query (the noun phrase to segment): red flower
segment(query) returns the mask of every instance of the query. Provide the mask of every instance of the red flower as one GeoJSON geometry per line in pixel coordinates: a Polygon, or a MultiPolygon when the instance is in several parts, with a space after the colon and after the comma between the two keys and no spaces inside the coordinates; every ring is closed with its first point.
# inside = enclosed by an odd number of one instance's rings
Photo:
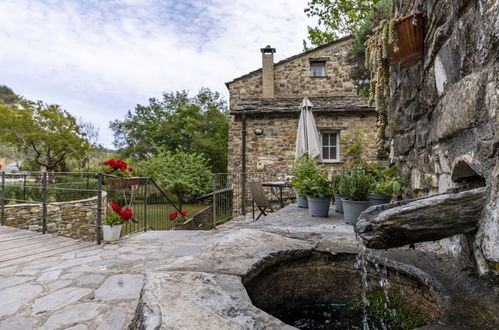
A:
{"type": "Polygon", "coordinates": [[[120,213],[121,211],[121,207],[118,205],[114,203],[112,203],[108,205],[117,213],[120,213]]]}
{"type": "Polygon", "coordinates": [[[181,214],[183,216],[187,216],[188,212],[187,214],[187,211],[182,211],[181,214]]]}
{"type": "Polygon", "coordinates": [[[172,213],[172,214],[169,215],[169,220],[171,221],[175,220],[176,216],[176,215],[172,213]]]}
{"type": "Polygon", "coordinates": [[[119,214],[123,220],[127,221],[131,219],[133,215],[133,213],[131,209],[127,208],[126,209],[120,212],[119,213],[119,214]]]}
{"type": "Polygon", "coordinates": [[[129,167],[128,170],[130,172],[134,171],[133,170],[133,168],[129,167]]]}

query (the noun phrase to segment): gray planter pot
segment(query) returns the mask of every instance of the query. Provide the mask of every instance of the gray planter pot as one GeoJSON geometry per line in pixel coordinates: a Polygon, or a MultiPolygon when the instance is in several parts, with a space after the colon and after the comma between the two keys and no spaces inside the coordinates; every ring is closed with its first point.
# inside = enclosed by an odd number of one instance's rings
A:
{"type": "Polygon", "coordinates": [[[390,195],[382,195],[372,194],[368,196],[368,200],[369,200],[371,206],[374,205],[378,205],[383,204],[390,203],[392,196],[390,195]]]}
{"type": "Polygon", "coordinates": [[[298,192],[299,191],[295,190],[297,203],[297,206],[301,208],[308,208],[308,201],[306,197],[300,197],[298,192]]]}
{"type": "Polygon", "coordinates": [[[355,225],[361,212],[368,208],[370,206],[370,202],[368,201],[351,201],[343,199],[342,202],[343,203],[344,219],[347,224],[355,225]]]}
{"type": "Polygon", "coordinates": [[[328,217],[329,213],[329,207],[331,199],[332,198],[316,198],[308,197],[307,196],[309,209],[308,210],[309,215],[313,217],[328,217]]]}
{"type": "Polygon", "coordinates": [[[335,212],[342,214],[343,214],[343,208],[342,201],[343,195],[339,194],[334,194],[335,206],[335,212]]]}

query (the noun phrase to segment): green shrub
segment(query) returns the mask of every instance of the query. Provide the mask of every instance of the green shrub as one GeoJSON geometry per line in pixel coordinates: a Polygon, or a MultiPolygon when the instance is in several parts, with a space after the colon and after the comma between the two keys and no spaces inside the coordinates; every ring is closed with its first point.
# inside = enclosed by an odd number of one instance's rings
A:
{"type": "Polygon", "coordinates": [[[300,185],[299,184],[299,189],[302,193],[308,197],[317,198],[328,198],[332,197],[333,192],[333,188],[331,184],[328,179],[328,172],[320,172],[302,181],[300,185]]]}
{"type": "Polygon", "coordinates": [[[382,195],[399,195],[402,191],[401,186],[402,178],[394,175],[398,170],[397,166],[393,166],[385,170],[381,170],[377,169],[374,172],[374,182],[372,183],[371,190],[373,194],[382,195]]]}
{"type": "Polygon", "coordinates": [[[348,175],[347,174],[343,180],[342,179],[339,185],[339,190],[346,200],[353,201],[367,201],[370,190],[372,178],[366,173],[365,169],[360,166],[353,166],[348,175]]]}
{"type": "Polygon", "coordinates": [[[304,154],[303,156],[295,160],[291,174],[293,176],[292,183],[293,187],[298,190],[301,197],[305,197],[301,191],[300,187],[303,181],[311,178],[318,175],[320,172],[320,170],[316,160],[308,156],[308,154],[304,154]]]}

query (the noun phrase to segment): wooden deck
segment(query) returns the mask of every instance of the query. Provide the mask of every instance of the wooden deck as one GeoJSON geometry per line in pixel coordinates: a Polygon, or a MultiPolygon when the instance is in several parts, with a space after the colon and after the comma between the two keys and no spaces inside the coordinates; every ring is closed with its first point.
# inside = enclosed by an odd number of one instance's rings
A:
{"type": "Polygon", "coordinates": [[[38,259],[48,257],[81,249],[81,248],[94,246],[95,242],[90,242],[80,241],[48,234],[43,234],[36,232],[14,228],[6,226],[0,226],[0,268],[11,266],[38,259]]]}

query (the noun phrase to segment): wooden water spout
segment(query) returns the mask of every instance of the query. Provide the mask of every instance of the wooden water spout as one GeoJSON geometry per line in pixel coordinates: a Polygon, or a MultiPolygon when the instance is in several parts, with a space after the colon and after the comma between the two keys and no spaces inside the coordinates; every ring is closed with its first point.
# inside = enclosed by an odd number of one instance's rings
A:
{"type": "Polygon", "coordinates": [[[391,204],[385,204],[371,207],[362,213],[354,229],[362,240],[367,248],[385,249],[402,246],[419,242],[438,240],[458,234],[470,233],[476,230],[479,217],[485,205],[487,196],[485,187],[455,193],[444,194],[410,200],[401,201],[391,204]]]}

